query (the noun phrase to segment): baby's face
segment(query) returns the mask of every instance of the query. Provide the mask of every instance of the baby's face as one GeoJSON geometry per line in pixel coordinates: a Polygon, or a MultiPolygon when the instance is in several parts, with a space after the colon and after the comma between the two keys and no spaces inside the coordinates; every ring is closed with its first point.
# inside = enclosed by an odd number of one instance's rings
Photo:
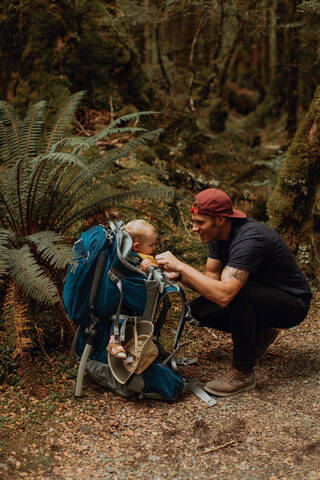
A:
{"type": "Polygon", "coordinates": [[[144,254],[148,255],[152,255],[154,252],[156,248],[157,237],[156,233],[151,233],[153,234],[147,234],[141,239],[139,247],[139,251],[144,254]]]}

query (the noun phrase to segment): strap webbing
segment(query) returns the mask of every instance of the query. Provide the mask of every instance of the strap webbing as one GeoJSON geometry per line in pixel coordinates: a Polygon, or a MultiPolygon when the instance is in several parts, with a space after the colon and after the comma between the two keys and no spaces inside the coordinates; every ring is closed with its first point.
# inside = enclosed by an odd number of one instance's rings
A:
{"type": "Polygon", "coordinates": [[[186,390],[188,390],[192,392],[196,395],[202,400],[209,406],[213,406],[217,403],[215,399],[212,397],[196,383],[194,382],[187,382],[186,386],[186,390]]]}
{"type": "Polygon", "coordinates": [[[90,308],[92,312],[94,309],[94,304],[99,285],[103,271],[105,263],[106,256],[106,252],[105,251],[101,251],[98,256],[91,289],[90,294],[90,308]]]}

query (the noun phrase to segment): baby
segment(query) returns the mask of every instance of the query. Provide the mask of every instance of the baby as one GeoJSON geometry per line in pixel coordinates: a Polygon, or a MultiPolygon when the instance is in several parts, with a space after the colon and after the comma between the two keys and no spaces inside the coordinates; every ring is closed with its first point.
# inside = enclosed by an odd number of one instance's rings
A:
{"type": "MultiPolygon", "coordinates": [[[[132,249],[135,253],[137,257],[140,257],[141,262],[139,266],[140,270],[147,272],[151,265],[158,267],[158,265],[153,255],[156,248],[157,238],[157,233],[155,227],[151,224],[146,221],[141,219],[136,219],[138,220],[133,220],[127,223],[125,229],[129,233],[131,237],[133,242],[132,249]]],[[[175,280],[177,277],[177,272],[165,272],[167,277],[171,280],[175,280]]]]}
{"type": "Polygon", "coordinates": [[[138,220],[133,220],[127,223],[125,229],[129,233],[131,237],[133,242],[132,249],[137,255],[141,260],[139,267],[142,271],[146,272],[150,265],[157,266],[154,258],[152,255],[155,251],[157,239],[157,233],[155,227],[151,224],[146,221],[141,219],[136,219],[138,220]]]}
{"type": "MultiPolygon", "coordinates": [[[[130,221],[126,224],[125,229],[130,235],[132,239],[132,249],[135,255],[141,262],[139,267],[143,272],[147,272],[150,266],[157,266],[155,259],[152,254],[153,254],[156,248],[157,234],[155,227],[143,219],[138,219],[130,221]]],[[[126,351],[122,344],[116,342],[114,332],[114,325],[112,324],[110,332],[110,340],[107,349],[110,353],[118,358],[123,359],[127,357],[126,351]]],[[[174,271],[166,274],[168,278],[174,280],[177,275],[174,271]]]]}

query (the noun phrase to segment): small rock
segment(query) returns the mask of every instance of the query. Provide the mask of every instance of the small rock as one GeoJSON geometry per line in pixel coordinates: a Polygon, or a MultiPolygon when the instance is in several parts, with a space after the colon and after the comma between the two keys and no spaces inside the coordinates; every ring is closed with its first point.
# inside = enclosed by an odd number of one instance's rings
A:
{"type": "Polygon", "coordinates": [[[82,431],[84,433],[90,433],[88,434],[94,433],[94,432],[93,428],[88,425],[83,425],[80,427],[80,431],[82,431]]]}

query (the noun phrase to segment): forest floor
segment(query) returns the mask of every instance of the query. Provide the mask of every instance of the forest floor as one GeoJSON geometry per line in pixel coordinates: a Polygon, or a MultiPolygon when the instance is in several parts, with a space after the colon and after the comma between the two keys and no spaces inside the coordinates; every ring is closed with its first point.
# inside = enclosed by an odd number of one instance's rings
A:
{"type": "MultiPolygon", "coordinates": [[[[306,320],[293,331],[282,331],[256,368],[257,387],[254,391],[227,398],[217,398],[217,404],[210,407],[193,394],[187,391],[174,403],[151,400],[126,399],[119,397],[86,379],[83,398],[74,399],[76,368],[66,352],[51,353],[48,358],[36,357],[25,382],[14,374],[9,375],[6,383],[0,385],[0,480],[16,480],[26,478],[30,480],[180,480],[184,479],[231,480],[320,480],[320,359],[319,340],[320,318],[320,292],[314,296],[311,310],[306,320]]],[[[215,170],[206,172],[207,177],[218,177],[220,186],[234,194],[248,180],[248,197],[242,187],[238,206],[248,212],[261,193],[267,198],[271,182],[265,186],[264,180],[272,175],[272,169],[262,173],[251,167],[243,172],[244,166],[262,158],[270,160],[284,140],[265,130],[263,134],[261,149],[253,148],[248,157],[248,145],[240,144],[238,149],[232,149],[224,137],[216,137],[215,149],[221,148],[221,162],[214,161],[215,170]],[[232,169],[225,159],[232,161],[232,169]]],[[[193,380],[202,385],[224,372],[231,363],[232,343],[229,335],[206,329],[193,328],[189,337],[188,356],[198,355],[198,364],[179,369],[187,382],[193,380]]],[[[206,251],[190,240],[188,259],[193,264],[206,256],[206,251]]],[[[254,211],[263,217],[264,203],[259,211],[254,211]]]]}
{"type": "MultiPolygon", "coordinates": [[[[256,369],[257,387],[254,391],[227,398],[218,398],[215,406],[209,407],[192,393],[186,392],[174,403],[151,400],[123,399],[86,380],[82,399],[75,399],[73,395],[76,369],[65,354],[56,354],[43,364],[34,363],[32,381],[27,384],[0,385],[1,398],[0,411],[0,479],[12,480],[24,478],[31,480],[75,480],[140,479],[153,480],[208,479],[231,480],[320,480],[320,353],[319,349],[320,295],[313,298],[313,306],[306,320],[293,331],[282,331],[256,369]]],[[[180,369],[187,380],[196,379],[201,385],[218,375],[231,363],[231,338],[226,334],[193,328],[190,336],[192,353],[198,353],[198,364],[180,369]]]]}

